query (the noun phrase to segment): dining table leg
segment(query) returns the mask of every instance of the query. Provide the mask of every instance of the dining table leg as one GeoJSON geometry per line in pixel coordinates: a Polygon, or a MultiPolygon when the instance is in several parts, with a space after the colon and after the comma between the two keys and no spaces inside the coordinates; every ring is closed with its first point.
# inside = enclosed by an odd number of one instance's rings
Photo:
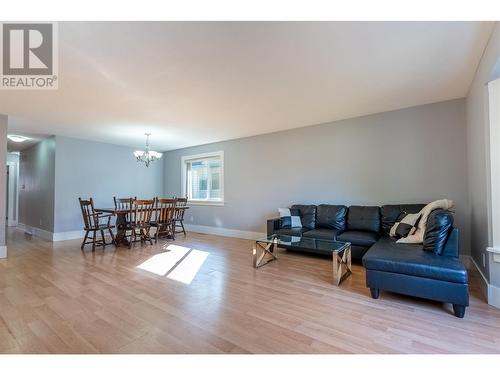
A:
{"type": "Polygon", "coordinates": [[[129,246],[129,241],[127,238],[126,234],[127,226],[126,213],[118,213],[117,216],[116,220],[116,224],[117,232],[115,238],[115,245],[118,246],[122,245],[127,246],[129,246]]]}

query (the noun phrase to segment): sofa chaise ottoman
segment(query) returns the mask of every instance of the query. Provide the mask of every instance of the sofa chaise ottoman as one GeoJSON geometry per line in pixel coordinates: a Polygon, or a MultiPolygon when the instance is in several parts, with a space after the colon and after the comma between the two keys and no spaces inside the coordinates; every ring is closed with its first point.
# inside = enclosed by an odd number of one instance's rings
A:
{"type": "Polygon", "coordinates": [[[453,227],[453,217],[450,212],[440,209],[435,210],[429,215],[423,244],[410,244],[398,243],[389,236],[390,229],[402,214],[418,213],[425,205],[421,204],[408,204],[376,206],[323,205],[294,205],[290,207],[298,209],[302,224],[302,228],[283,228],[279,218],[267,220],[267,235],[278,234],[350,242],[353,260],[361,261],[366,269],[366,284],[370,289],[373,298],[378,298],[381,290],[394,292],[453,304],[454,314],[462,318],[469,303],[468,273],[459,259],[459,230],[453,227]]]}
{"type": "MultiPolygon", "coordinates": [[[[366,284],[370,289],[372,298],[378,299],[381,290],[424,298],[452,304],[455,316],[463,319],[465,312],[465,308],[469,305],[468,278],[467,270],[460,261],[458,252],[459,234],[458,229],[453,228],[446,238],[441,238],[442,248],[438,253],[424,250],[422,244],[412,244],[398,243],[389,237],[383,237],[369,249],[362,259],[363,264],[366,269],[366,284]]],[[[445,222],[449,223],[452,217],[447,211],[435,210],[429,217],[429,222],[438,223],[439,227],[445,222]]],[[[424,239],[424,246],[429,239],[430,233],[424,239]]]]}

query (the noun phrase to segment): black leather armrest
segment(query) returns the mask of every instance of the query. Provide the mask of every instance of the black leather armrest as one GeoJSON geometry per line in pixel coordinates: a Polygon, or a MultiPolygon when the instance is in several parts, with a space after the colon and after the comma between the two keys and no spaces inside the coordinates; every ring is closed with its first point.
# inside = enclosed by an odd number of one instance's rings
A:
{"type": "Polygon", "coordinates": [[[281,225],[281,219],[279,218],[273,218],[275,219],[271,219],[267,220],[267,235],[273,235],[276,230],[280,229],[281,225]]]}
{"type": "Polygon", "coordinates": [[[455,257],[459,258],[459,231],[457,228],[453,228],[448,236],[448,238],[445,246],[443,250],[442,256],[455,257]]]}

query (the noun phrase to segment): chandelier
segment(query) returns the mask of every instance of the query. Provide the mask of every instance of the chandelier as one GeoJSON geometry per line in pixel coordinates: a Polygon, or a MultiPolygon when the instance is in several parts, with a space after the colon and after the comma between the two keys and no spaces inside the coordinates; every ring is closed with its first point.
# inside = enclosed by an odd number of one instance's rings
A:
{"type": "Polygon", "coordinates": [[[138,162],[142,162],[145,163],[146,167],[150,167],[149,166],[150,163],[160,159],[162,157],[162,153],[150,150],[149,143],[149,139],[150,133],[145,133],[146,137],[146,146],[144,151],[135,151],[134,154],[138,162]]]}

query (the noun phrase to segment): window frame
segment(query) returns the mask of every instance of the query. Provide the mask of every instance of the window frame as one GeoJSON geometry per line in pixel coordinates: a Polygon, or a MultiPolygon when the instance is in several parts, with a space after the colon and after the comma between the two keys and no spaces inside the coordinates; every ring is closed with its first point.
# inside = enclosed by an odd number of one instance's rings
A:
{"type": "MultiPolygon", "coordinates": [[[[186,155],[181,157],[181,185],[183,197],[184,196],[188,197],[189,204],[196,205],[201,205],[222,206],[225,204],[224,187],[224,151],[217,151],[215,152],[210,152],[198,154],[190,155],[186,155]],[[214,158],[219,159],[221,164],[220,173],[220,191],[221,199],[191,199],[188,194],[187,169],[188,163],[198,161],[209,159],[213,159],[214,158]]],[[[211,175],[208,177],[211,178],[211,175]]]]}

